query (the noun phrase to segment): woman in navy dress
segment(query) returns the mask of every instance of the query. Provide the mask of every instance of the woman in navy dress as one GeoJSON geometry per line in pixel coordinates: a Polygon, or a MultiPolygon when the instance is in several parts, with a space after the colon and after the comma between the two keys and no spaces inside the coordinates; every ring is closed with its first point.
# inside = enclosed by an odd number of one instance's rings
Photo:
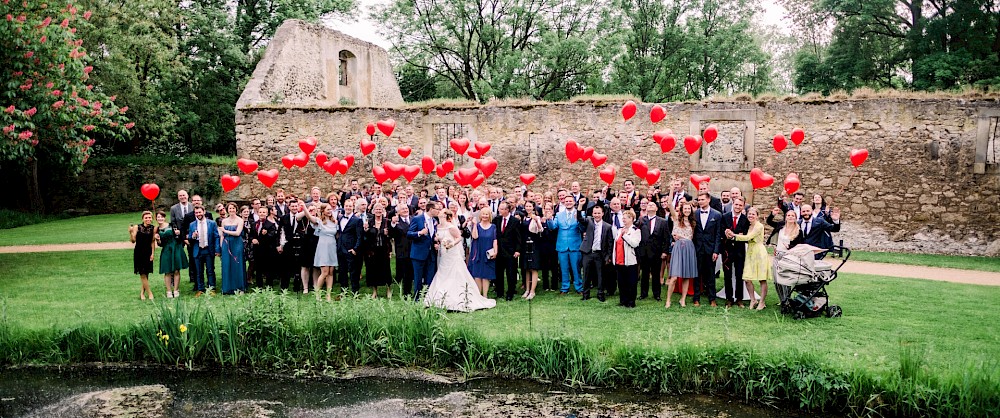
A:
{"type": "Polygon", "coordinates": [[[227,212],[229,216],[219,221],[221,235],[222,237],[221,254],[221,289],[223,294],[233,294],[238,291],[245,291],[244,249],[245,245],[243,237],[245,222],[237,213],[237,204],[230,202],[227,206],[227,212]]]}
{"type": "Polygon", "coordinates": [[[490,284],[496,277],[495,259],[497,251],[496,229],[492,223],[492,211],[488,208],[483,208],[479,213],[479,222],[471,228],[472,240],[469,255],[469,271],[483,295],[487,297],[490,284]]]}

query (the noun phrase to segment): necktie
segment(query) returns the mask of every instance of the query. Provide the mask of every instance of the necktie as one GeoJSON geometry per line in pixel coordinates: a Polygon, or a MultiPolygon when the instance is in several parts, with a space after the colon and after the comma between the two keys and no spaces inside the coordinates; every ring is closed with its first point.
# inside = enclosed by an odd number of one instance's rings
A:
{"type": "Polygon", "coordinates": [[[507,217],[503,218],[502,227],[502,231],[500,232],[504,232],[506,228],[507,222],[507,217]]]}
{"type": "Polygon", "coordinates": [[[811,222],[812,224],[811,219],[805,223],[805,228],[804,235],[808,235],[810,230],[811,222]]]}
{"type": "Polygon", "coordinates": [[[650,222],[649,225],[651,235],[654,229],[654,218],[650,218],[649,221],[650,222]]]}
{"type": "Polygon", "coordinates": [[[186,205],[181,205],[181,218],[183,219],[186,215],[186,205]]]}
{"type": "Polygon", "coordinates": [[[737,227],[737,223],[739,218],[739,215],[734,215],[733,218],[733,230],[735,231],[737,227]]]}
{"type": "Polygon", "coordinates": [[[259,235],[262,225],[262,221],[260,220],[259,219],[256,223],[256,227],[255,227],[259,235]]]}
{"type": "Polygon", "coordinates": [[[297,228],[297,221],[293,215],[292,218],[292,227],[293,233],[297,228]]]}
{"type": "Polygon", "coordinates": [[[615,223],[615,227],[619,229],[621,228],[621,222],[620,224],[619,214],[616,213],[614,217],[615,223]]]}

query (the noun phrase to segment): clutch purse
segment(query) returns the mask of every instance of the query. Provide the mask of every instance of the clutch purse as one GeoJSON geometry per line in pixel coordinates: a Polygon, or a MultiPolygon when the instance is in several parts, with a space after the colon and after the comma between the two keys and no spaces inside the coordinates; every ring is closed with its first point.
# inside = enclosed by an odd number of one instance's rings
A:
{"type": "Polygon", "coordinates": [[[495,250],[491,248],[492,249],[487,250],[486,253],[488,259],[494,259],[496,256],[496,252],[495,250]]]}

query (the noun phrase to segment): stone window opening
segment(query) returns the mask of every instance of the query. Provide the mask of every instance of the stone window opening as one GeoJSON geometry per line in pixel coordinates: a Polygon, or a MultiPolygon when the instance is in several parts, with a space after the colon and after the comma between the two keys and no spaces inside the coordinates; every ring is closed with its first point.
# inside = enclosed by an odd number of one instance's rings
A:
{"type": "Polygon", "coordinates": [[[466,138],[472,140],[469,136],[469,129],[467,125],[463,123],[433,123],[431,127],[433,134],[435,161],[440,162],[450,158],[454,159],[456,164],[462,163],[457,158],[460,156],[450,147],[450,141],[455,138],[466,138]]]}
{"type": "Polygon", "coordinates": [[[973,168],[973,174],[985,174],[989,173],[994,174],[1000,173],[1000,109],[990,108],[984,108],[979,110],[976,122],[977,129],[976,133],[975,150],[975,158],[973,168]]]}
{"type": "Polygon", "coordinates": [[[355,57],[355,55],[349,51],[345,50],[339,51],[339,69],[338,71],[339,85],[343,86],[347,86],[349,81],[349,67],[352,61],[355,57]]]}
{"type": "Polygon", "coordinates": [[[993,165],[1000,164],[1000,117],[991,117],[988,122],[986,164],[993,165]]]}

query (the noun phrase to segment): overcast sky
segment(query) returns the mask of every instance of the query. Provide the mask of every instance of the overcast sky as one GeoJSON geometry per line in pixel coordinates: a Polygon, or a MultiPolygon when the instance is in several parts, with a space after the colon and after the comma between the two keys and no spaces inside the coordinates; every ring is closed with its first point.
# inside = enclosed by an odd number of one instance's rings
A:
{"type": "MultiPolygon", "coordinates": [[[[388,2],[388,0],[359,0],[360,9],[361,11],[358,15],[358,19],[353,21],[344,21],[333,19],[326,21],[327,25],[346,34],[375,44],[387,49],[391,47],[391,43],[376,33],[376,27],[377,23],[371,21],[366,18],[371,6],[377,4],[383,4],[388,2]]],[[[765,11],[762,15],[757,16],[758,20],[767,25],[774,25],[787,32],[781,20],[785,12],[784,8],[779,5],[773,0],[762,0],[761,3],[765,11]]]]}

